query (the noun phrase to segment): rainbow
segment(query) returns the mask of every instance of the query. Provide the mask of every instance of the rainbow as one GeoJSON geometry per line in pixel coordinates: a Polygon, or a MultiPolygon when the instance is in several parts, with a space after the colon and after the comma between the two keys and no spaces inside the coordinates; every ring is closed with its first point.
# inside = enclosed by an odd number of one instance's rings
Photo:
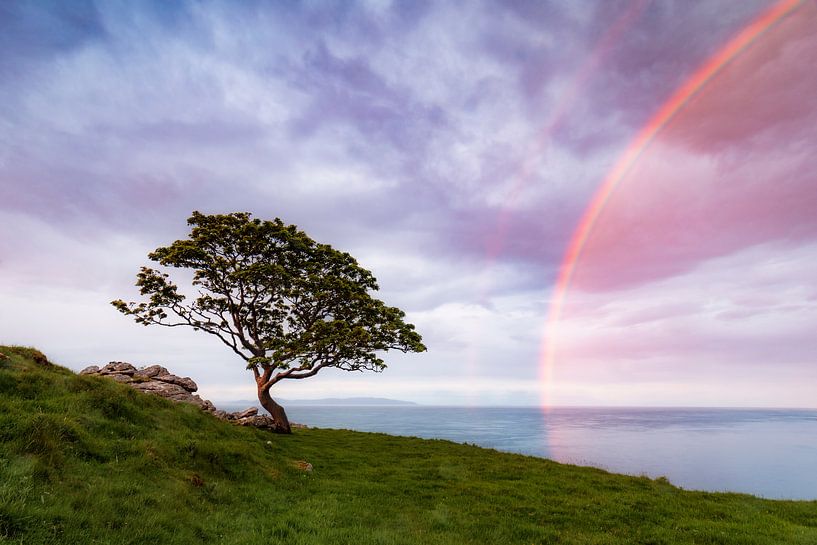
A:
{"type": "Polygon", "coordinates": [[[667,126],[681,109],[709,83],[720,71],[768,30],[803,5],[806,0],[781,0],[759,16],[702,65],[661,107],[640,131],[603,180],[584,212],[573,234],[563,259],[555,286],[546,322],[540,354],[541,405],[545,408],[549,407],[549,396],[555,359],[556,337],[554,332],[560,319],[567,292],[578,260],[599,216],[617,187],[649,146],[659,132],[667,126]]]}

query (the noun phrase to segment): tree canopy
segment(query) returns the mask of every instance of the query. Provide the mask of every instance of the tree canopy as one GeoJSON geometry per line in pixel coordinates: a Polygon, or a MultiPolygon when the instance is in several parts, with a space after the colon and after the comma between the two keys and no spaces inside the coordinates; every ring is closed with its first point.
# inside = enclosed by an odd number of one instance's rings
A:
{"type": "MultiPolygon", "coordinates": [[[[262,221],[245,212],[210,215],[194,212],[187,222],[192,227],[189,238],[155,250],[147,257],[163,266],[193,270],[192,284],[198,295],[191,298],[182,293],[167,273],[148,267],[141,267],[136,284],[145,300],[138,302],[112,301],[115,308],[142,324],[170,327],[189,327],[214,335],[245,361],[248,369],[253,371],[262,405],[276,418],[274,411],[265,403],[270,387],[281,380],[308,378],[329,367],[350,371],[382,371],[386,366],[380,354],[385,351],[420,352],[426,349],[413,325],[404,321],[405,313],[371,296],[379,287],[372,273],[359,265],[349,254],[316,242],[294,225],[287,225],[279,219],[262,221]]],[[[286,421],[285,413],[277,417],[286,421]]]]}

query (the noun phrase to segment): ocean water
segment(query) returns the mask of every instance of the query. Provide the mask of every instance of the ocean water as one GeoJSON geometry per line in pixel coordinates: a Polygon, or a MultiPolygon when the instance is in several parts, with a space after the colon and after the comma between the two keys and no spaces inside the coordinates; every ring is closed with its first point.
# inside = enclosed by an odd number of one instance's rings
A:
{"type": "Polygon", "coordinates": [[[537,408],[484,408],[405,406],[364,407],[292,406],[287,409],[291,420],[314,427],[348,429],[427,438],[440,438],[499,450],[543,457],[566,463],[592,466],[619,473],[654,477],[665,476],[674,484],[686,489],[739,492],[777,499],[817,499],[817,410],[605,408],[556,408],[545,411],[537,408]]]}

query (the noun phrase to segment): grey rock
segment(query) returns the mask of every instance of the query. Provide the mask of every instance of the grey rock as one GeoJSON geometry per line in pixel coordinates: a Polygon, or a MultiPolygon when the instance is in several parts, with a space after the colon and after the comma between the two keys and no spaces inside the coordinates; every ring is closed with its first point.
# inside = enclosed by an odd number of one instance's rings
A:
{"type": "Polygon", "coordinates": [[[188,377],[179,377],[170,373],[153,376],[152,379],[180,386],[189,392],[195,392],[198,388],[196,383],[188,377]]]}
{"type": "Polygon", "coordinates": [[[131,376],[123,374],[112,374],[108,375],[105,375],[109,378],[121,383],[131,383],[133,380],[131,376]]]}
{"type": "Polygon", "coordinates": [[[274,431],[276,430],[275,421],[270,416],[262,415],[256,415],[235,420],[235,424],[243,426],[251,426],[263,429],[268,429],[274,431]]]}
{"type": "Polygon", "coordinates": [[[149,381],[145,382],[135,382],[131,383],[131,386],[143,392],[169,398],[175,396],[186,396],[190,394],[183,388],[177,385],[158,381],[149,381]]]}
{"type": "Polygon", "coordinates": [[[139,376],[150,378],[159,375],[166,375],[170,374],[168,370],[164,367],[157,365],[150,365],[152,366],[145,367],[136,371],[135,374],[139,376]]]}
{"type": "Polygon", "coordinates": [[[85,368],[78,373],[81,375],[98,374],[100,370],[99,366],[93,365],[85,368]]]}
{"type": "Polygon", "coordinates": [[[99,374],[106,375],[122,374],[123,375],[132,375],[136,372],[136,368],[132,365],[128,363],[124,362],[110,362],[99,370],[99,374]]]}
{"type": "Polygon", "coordinates": [[[250,407],[240,412],[234,414],[235,418],[240,419],[257,415],[258,411],[257,407],[250,407]]]}

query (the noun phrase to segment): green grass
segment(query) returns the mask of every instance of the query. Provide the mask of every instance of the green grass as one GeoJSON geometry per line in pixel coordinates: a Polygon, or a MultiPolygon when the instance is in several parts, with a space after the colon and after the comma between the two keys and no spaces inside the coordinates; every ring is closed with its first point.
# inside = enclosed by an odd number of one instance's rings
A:
{"type": "Polygon", "coordinates": [[[763,500],[745,495],[681,491],[663,480],[630,477],[447,442],[336,430],[300,429],[288,437],[225,424],[194,408],[138,393],[111,380],[77,375],[64,368],[44,363],[35,350],[17,347],[0,347],[9,358],[0,361],[0,543],[192,544],[197,543],[250,544],[532,544],[551,543],[580,544],[641,543],[752,544],[817,543],[817,502],[790,502],[763,500]],[[315,466],[309,474],[296,467],[304,459],[315,466]]]}

